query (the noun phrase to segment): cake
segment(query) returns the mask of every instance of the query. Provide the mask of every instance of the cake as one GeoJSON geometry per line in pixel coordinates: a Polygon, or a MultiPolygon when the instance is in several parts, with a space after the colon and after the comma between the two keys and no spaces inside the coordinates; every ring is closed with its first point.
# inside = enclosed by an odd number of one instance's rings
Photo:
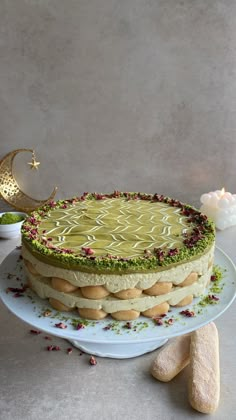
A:
{"type": "Polygon", "coordinates": [[[141,315],[150,318],[157,317],[168,312],[171,306],[188,306],[196,296],[200,296],[208,285],[212,272],[214,256],[215,236],[214,224],[198,210],[177,200],[157,194],[132,193],[115,191],[111,194],[85,193],[80,197],[52,202],[38,209],[29,215],[22,226],[22,255],[29,286],[41,299],[48,299],[51,306],[59,311],[78,311],[82,318],[99,320],[109,316],[117,320],[133,320],[141,315]]]}

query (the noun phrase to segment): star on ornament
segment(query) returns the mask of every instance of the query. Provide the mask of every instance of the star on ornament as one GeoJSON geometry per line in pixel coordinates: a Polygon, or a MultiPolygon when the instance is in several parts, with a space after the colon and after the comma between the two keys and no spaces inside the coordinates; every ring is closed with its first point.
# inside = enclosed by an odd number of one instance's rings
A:
{"type": "Polygon", "coordinates": [[[39,167],[40,163],[39,161],[36,161],[35,153],[33,150],[32,154],[32,158],[31,162],[28,162],[28,163],[31,167],[31,169],[38,170],[38,165],[39,167]]]}

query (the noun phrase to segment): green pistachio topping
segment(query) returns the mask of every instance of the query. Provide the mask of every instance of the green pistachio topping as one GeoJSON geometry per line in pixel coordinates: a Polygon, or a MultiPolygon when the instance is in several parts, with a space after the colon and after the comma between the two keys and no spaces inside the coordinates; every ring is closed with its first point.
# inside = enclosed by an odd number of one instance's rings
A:
{"type": "Polygon", "coordinates": [[[4,225],[7,224],[12,224],[20,222],[24,220],[24,218],[23,216],[12,213],[4,213],[0,218],[0,224],[4,225]]]}
{"type": "Polygon", "coordinates": [[[51,203],[31,214],[24,223],[22,229],[22,238],[25,245],[37,258],[47,263],[71,269],[92,272],[119,272],[123,273],[134,272],[156,271],[182,262],[204,254],[214,242],[215,236],[214,225],[199,211],[176,200],[156,194],[130,193],[121,193],[116,191],[112,194],[85,194],[81,197],[51,203]]]}

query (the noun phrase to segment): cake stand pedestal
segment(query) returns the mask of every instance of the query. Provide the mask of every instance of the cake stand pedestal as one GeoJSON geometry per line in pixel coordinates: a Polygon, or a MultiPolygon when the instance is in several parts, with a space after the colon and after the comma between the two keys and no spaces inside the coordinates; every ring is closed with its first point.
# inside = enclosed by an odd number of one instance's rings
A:
{"type": "Polygon", "coordinates": [[[102,357],[121,359],[132,358],[151,352],[157,349],[165,344],[168,340],[167,338],[165,339],[160,339],[153,342],[129,343],[120,343],[122,344],[117,343],[113,344],[107,343],[82,343],[76,340],[68,340],[73,346],[88,354],[94,355],[102,357]]]}

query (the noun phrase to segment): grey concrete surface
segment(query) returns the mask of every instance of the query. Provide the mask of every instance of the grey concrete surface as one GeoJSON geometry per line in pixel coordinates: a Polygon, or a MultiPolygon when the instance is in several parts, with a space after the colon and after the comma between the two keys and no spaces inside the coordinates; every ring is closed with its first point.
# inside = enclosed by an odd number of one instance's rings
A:
{"type": "MultiPolygon", "coordinates": [[[[236,1],[230,0],[0,0],[0,159],[9,151],[20,148],[34,148],[41,164],[38,171],[32,172],[27,164],[31,158],[29,154],[18,155],[14,163],[14,172],[23,190],[37,198],[47,197],[54,185],[58,186],[57,198],[63,198],[89,191],[111,192],[115,189],[163,193],[198,206],[200,194],[223,187],[235,194],[236,127],[236,1]]],[[[45,344],[40,336],[29,336],[29,329],[0,303],[1,323],[0,368],[0,420],[79,419],[96,420],[175,420],[186,418],[198,419],[201,415],[191,410],[186,399],[186,372],[182,373],[170,385],[160,384],[149,376],[149,369],[154,353],[130,360],[101,359],[95,368],[88,365],[88,356],[79,356],[75,350],[69,358],[64,352],[50,353],[44,351],[45,344]]],[[[234,419],[235,338],[231,331],[235,329],[235,304],[217,322],[221,339],[222,386],[220,410],[213,417],[217,420],[234,419]]],[[[234,230],[218,234],[222,244],[235,260],[234,230]]],[[[15,245],[15,241],[0,241],[1,260],[15,245]]],[[[56,339],[65,350],[66,343],[56,339]]]]}

